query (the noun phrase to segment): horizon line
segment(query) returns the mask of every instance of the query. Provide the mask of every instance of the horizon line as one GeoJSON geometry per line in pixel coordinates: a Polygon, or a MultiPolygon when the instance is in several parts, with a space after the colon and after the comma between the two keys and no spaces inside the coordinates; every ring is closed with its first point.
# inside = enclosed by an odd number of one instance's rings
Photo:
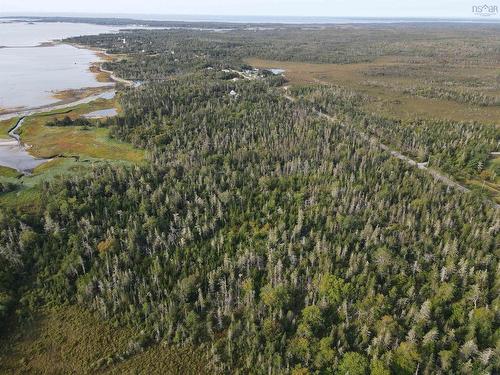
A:
{"type": "Polygon", "coordinates": [[[300,25],[321,26],[346,25],[355,24],[359,25],[380,24],[423,24],[427,23],[450,24],[472,24],[495,25],[500,24],[500,18],[482,17],[473,18],[459,17],[439,17],[377,16],[366,17],[356,16],[352,17],[346,16],[310,16],[236,15],[219,15],[169,14],[144,14],[124,13],[120,14],[108,13],[62,12],[47,12],[11,13],[0,12],[0,19],[17,18],[41,18],[73,18],[85,20],[96,19],[128,20],[138,22],[175,23],[190,24],[204,24],[235,25],[239,24],[270,25],[300,25]]]}
{"type": "MultiPolygon", "coordinates": [[[[166,17],[205,17],[228,18],[232,17],[239,18],[243,17],[252,18],[300,19],[322,19],[326,20],[330,19],[377,20],[431,20],[454,21],[499,22],[500,22],[500,17],[496,16],[486,17],[445,16],[394,16],[390,15],[384,16],[355,16],[341,15],[337,16],[311,15],[302,16],[298,15],[281,15],[229,14],[199,14],[177,13],[172,14],[162,13],[115,13],[101,12],[97,13],[91,12],[73,12],[61,11],[53,12],[35,11],[21,12],[1,11],[0,18],[17,17],[26,17],[30,18],[35,17],[64,17],[87,18],[91,17],[96,18],[107,18],[120,19],[127,18],[137,21],[173,21],[200,22],[200,20],[193,20],[191,21],[181,20],[136,18],[141,16],[166,17]]],[[[222,22],[232,22],[230,21],[219,21],[222,22]]]]}

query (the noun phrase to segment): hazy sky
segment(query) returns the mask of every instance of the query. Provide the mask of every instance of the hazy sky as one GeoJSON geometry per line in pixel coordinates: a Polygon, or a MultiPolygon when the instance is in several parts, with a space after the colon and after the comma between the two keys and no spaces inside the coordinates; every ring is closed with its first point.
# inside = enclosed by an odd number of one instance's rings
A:
{"type": "Polygon", "coordinates": [[[53,12],[113,13],[152,14],[234,15],[317,16],[334,17],[338,16],[381,17],[385,16],[418,17],[462,17],[473,18],[472,6],[481,4],[496,5],[500,8],[500,0],[372,0],[217,0],[77,0],[0,0],[0,13],[53,12]]]}

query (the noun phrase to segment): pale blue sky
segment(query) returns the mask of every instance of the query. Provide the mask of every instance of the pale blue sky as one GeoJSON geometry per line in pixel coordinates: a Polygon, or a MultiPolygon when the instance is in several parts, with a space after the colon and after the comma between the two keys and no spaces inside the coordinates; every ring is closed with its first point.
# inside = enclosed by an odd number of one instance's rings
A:
{"type": "Polygon", "coordinates": [[[0,0],[0,13],[53,12],[115,13],[148,14],[185,14],[208,15],[246,15],[297,16],[351,17],[443,17],[441,18],[456,17],[474,18],[471,6],[480,4],[497,5],[500,9],[500,0],[368,0],[217,0],[93,0],[0,0]]]}

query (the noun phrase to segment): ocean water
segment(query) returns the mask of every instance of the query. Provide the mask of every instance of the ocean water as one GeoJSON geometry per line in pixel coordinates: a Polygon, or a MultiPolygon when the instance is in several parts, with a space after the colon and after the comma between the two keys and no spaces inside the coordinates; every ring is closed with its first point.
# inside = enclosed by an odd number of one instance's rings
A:
{"type": "Polygon", "coordinates": [[[20,109],[44,106],[56,103],[59,100],[53,97],[54,93],[62,90],[104,86],[110,84],[97,82],[95,75],[88,70],[92,63],[100,59],[91,51],[61,44],[49,47],[13,48],[0,48],[0,74],[1,78],[0,91],[0,108],[7,109],[21,108],[20,109]]]}
{"type": "Polygon", "coordinates": [[[39,22],[17,21],[9,19],[0,19],[0,47],[28,47],[37,46],[48,41],[58,40],[74,36],[93,35],[104,33],[110,33],[119,31],[119,27],[114,27],[88,24],[78,23],[49,23],[39,22]]]}
{"type": "Polygon", "coordinates": [[[13,22],[9,20],[0,20],[0,51],[0,110],[25,109],[55,104],[59,100],[53,97],[55,92],[71,89],[77,89],[89,87],[99,87],[106,84],[97,82],[96,77],[88,70],[91,64],[99,60],[95,53],[91,51],[61,44],[42,46],[40,44],[72,36],[95,34],[118,31],[118,27],[113,27],[84,24],[13,22]]]}

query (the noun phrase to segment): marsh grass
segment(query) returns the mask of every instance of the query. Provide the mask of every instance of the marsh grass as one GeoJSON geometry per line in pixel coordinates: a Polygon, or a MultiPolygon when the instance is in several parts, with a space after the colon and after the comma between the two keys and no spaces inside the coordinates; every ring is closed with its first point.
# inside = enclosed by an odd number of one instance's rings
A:
{"type": "Polygon", "coordinates": [[[207,374],[203,352],[194,350],[188,347],[178,348],[160,344],[154,344],[141,350],[136,354],[123,361],[114,362],[108,367],[105,363],[112,362],[111,358],[127,351],[130,345],[136,340],[138,333],[129,328],[118,328],[96,317],[81,307],[67,305],[55,308],[42,308],[36,312],[32,321],[23,325],[18,325],[7,333],[6,337],[0,341],[0,373],[5,374],[33,373],[42,374],[128,374],[133,373],[156,374],[207,374]]]}
{"type": "Polygon", "coordinates": [[[365,105],[365,109],[391,118],[406,119],[416,118],[445,119],[457,121],[475,121],[493,124],[497,122],[500,117],[500,106],[484,107],[472,104],[437,98],[424,98],[404,92],[424,84],[433,86],[438,88],[447,83],[453,83],[455,88],[472,93],[481,93],[489,96],[500,97],[500,90],[491,84],[499,67],[489,66],[480,67],[473,71],[469,68],[455,65],[451,65],[445,69],[427,59],[416,68],[405,60],[392,56],[385,56],[376,59],[372,62],[347,64],[317,64],[298,62],[267,60],[253,58],[245,59],[246,63],[259,68],[281,68],[286,70],[285,74],[291,85],[302,84],[332,84],[342,86],[367,96],[370,100],[365,105]],[[471,77],[475,77],[476,87],[470,88],[471,77]],[[377,75],[373,75],[373,70],[383,72],[377,75]]]}
{"type": "Polygon", "coordinates": [[[6,120],[0,121],[0,139],[8,139],[9,137],[8,132],[14,127],[18,120],[18,117],[17,117],[6,120]]]}
{"type": "Polygon", "coordinates": [[[8,168],[9,167],[0,166],[0,178],[3,177],[14,179],[22,175],[14,169],[8,168]]]}
{"type": "Polygon", "coordinates": [[[123,160],[133,162],[141,162],[145,153],[124,142],[118,141],[109,137],[109,129],[97,126],[93,127],[51,127],[45,126],[48,122],[68,116],[73,120],[87,113],[108,108],[116,103],[112,100],[98,100],[91,103],[81,105],[62,111],[56,111],[28,117],[20,130],[23,142],[30,145],[30,153],[36,157],[49,158],[56,156],[73,157],[83,157],[98,158],[110,160],[123,160]]]}
{"type": "MultiPolygon", "coordinates": [[[[108,100],[100,99],[93,102],[65,109],[51,111],[28,117],[19,131],[23,142],[28,145],[30,153],[36,157],[47,158],[52,158],[52,160],[39,166],[29,175],[23,175],[10,168],[0,167],[0,182],[17,184],[19,189],[0,195],[0,203],[3,207],[20,208],[29,211],[37,206],[40,200],[38,189],[39,184],[50,181],[60,176],[65,176],[73,174],[85,174],[98,164],[110,163],[121,164],[140,163],[144,160],[145,152],[127,143],[113,139],[109,137],[109,129],[98,126],[98,122],[92,127],[71,126],[67,127],[51,127],[45,126],[48,122],[68,116],[73,119],[77,118],[87,113],[112,107],[119,107],[115,100],[108,100]]],[[[16,123],[17,118],[0,122],[0,134],[8,137],[7,132],[16,123]]]]}

